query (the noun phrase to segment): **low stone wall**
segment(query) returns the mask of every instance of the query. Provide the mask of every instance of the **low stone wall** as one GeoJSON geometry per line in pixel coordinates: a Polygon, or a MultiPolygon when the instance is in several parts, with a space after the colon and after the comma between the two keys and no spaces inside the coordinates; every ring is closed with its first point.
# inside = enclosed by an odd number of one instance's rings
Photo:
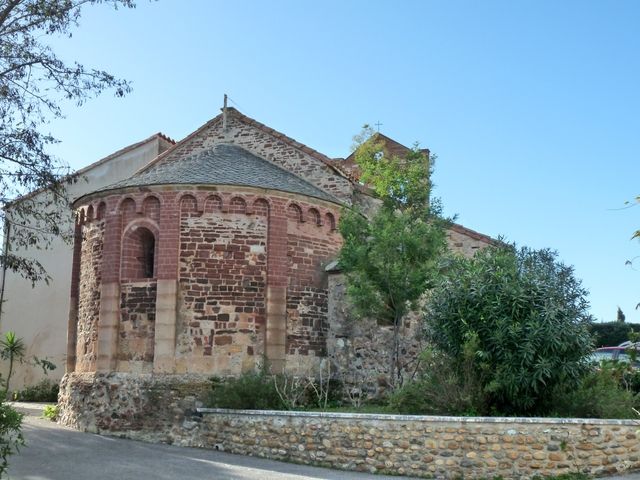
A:
{"type": "Polygon", "coordinates": [[[253,411],[234,411],[214,409],[199,409],[203,419],[192,433],[192,446],[222,449],[230,452],[350,470],[397,474],[431,478],[492,478],[499,475],[507,479],[527,479],[537,475],[556,475],[569,472],[581,472],[598,475],[622,472],[640,468],[639,422],[626,420],[452,417],[253,411]]]}
{"type": "Polygon", "coordinates": [[[235,453],[350,470],[410,475],[418,477],[452,479],[458,478],[477,479],[501,476],[506,479],[529,479],[536,475],[556,475],[569,472],[582,472],[594,475],[604,475],[640,469],[640,422],[628,420],[450,417],[259,411],[241,411],[200,408],[210,386],[205,376],[163,375],[136,375],[120,373],[70,373],[63,378],[60,394],[61,423],[81,430],[148,441],[217,449],[235,453]]]}
{"type": "Polygon", "coordinates": [[[83,431],[130,438],[159,443],[177,443],[182,436],[189,436],[189,430],[184,428],[191,416],[200,417],[195,408],[202,406],[210,387],[206,375],[168,375],[113,373],[67,373],[61,381],[58,403],[60,409],[59,423],[83,431]]]}

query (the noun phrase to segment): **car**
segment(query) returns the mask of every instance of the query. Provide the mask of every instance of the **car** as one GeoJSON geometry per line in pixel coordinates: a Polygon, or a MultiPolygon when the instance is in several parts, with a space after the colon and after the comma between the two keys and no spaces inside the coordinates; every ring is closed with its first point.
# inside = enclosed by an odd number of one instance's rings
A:
{"type": "Polygon", "coordinates": [[[640,368],[640,343],[624,342],[618,346],[610,347],[602,347],[595,350],[590,356],[591,360],[599,364],[603,363],[605,361],[617,361],[626,363],[630,363],[633,368],[640,368]],[[634,349],[637,351],[637,358],[633,361],[630,350],[634,349]]]}

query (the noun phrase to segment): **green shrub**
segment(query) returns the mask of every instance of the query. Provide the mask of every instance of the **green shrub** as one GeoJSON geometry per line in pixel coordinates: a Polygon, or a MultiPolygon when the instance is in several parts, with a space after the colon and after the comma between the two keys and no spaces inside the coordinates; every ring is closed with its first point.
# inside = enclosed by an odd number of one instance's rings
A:
{"type": "Polygon", "coordinates": [[[459,415],[475,415],[480,407],[473,403],[480,398],[478,382],[474,381],[471,361],[466,361],[463,368],[459,371],[453,367],[454,361],[448,356],[434,350],[427,350],[421,354],[421,367],[415,380],[406,384],[391,394],[388,401],[389,410],[402,414],[459,415]]]}
{"type": "Polygon", "coordinates": [[[553,398],[554,416],[584,418],[637,418],[637,414],[632,410],[640,404],[638,395],[622,387],[620,381],[620,371],[613,365],[605,363],[602,367],[586,375],[576,389],[562,388],[557,388],[553,398]]]}
{"type": "Polygon", "coordinates": [[[434,290],[425,317],[426,325],[431,340],[439,349],[452,357],[455,368],[460,372],[466,359],[464,351],[470,342],[474,342],[473,376],[481,386],[478,394],[482,397],[472,402],[482,407],[481,414],[532,415],[544,414],[552,408],[550,394],[556,386],[574,387],[588,370],[587,355],[592,351],[591,338],[586,326],[590,323],[586,293],[570,268],[558,261],[555,253],[548,250],[517,249],[511,246],[503,248],[487,248],[472,258],[452,258],[444,279],[434,290]]]}
{"type": "Polygon", "coordinates": [[[13,392],[13,398],[15,401],[34,402],[57,402],[59,388],[59,384],[48,379],[44,379],[36,385],[27,387],[22,390],[13,392]]]}
{"type": "Polygon", "coordinates": [[[0,402],[0,478],[5,473],[8,466],[8,456],[18,451],[20,447],[24,445],[24,440],[21,431],[22,421],[23,415],[19,413],[6,403],[0,402]]]}
{"type": "Polygon", "coordinates": [[[284,406],[276,390],[272,376],[263,371],[261,372],[248,372],[244,373],[238,377],[233,377],[222,379],[215,377],[211,378],[212,389],[207,400],[207,406],[213,408],[246,409],[268,410],[269,409],[282,409],[284,406]]]}
{"type": "Polygon", "coordinates": [[[56,421],[59,413],[59,407],[56,405],[46,405],[43,410],[43,412],[42,416],[52,421],[56,421]]]}
{"type": "Polygon", "coordinates": [[[589,330],[593,337],[595,347],[616,346],[628,340],[630,332],[640,332],[640,325],[635,325],[622,322],[606,322],[604,323],[593,323],[589,325],[589,330]]]}

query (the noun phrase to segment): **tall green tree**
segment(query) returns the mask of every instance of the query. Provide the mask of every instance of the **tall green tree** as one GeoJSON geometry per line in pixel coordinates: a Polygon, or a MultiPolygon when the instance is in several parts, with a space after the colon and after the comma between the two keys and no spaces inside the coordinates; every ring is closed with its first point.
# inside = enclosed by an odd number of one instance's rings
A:
{"type": "Polygon", "coordinates": [[[3,248],[0,258],[0,266],[17,272],[33,282],[48,278],[40,262],[17,253],[21,249],[46,246],[52,237],[62,234],[61,225],[66,224],[68,214],[65,181],[69,179],[69,169],[64,163],[49,153],[49,146],[58,141],[45,131],[48,121],[63,116],[63,106],[70,104],[82,105],[86,100],[106,90],[112,90],[116,96],[122,96],[130,90],[129,83],[105,71],[86,67],[78,63],[68,63],[59,58],[47,42],[53,36],[71,36],[73,28],[78,25],[83,7],[102,3],[117,7],[134,7],[133,0],[0,0],[0,221],[10,228],[11,249],[3,248]],[[12,204],[18,198],[33,190],[45,190],[48,194],[29,197],[12,204]],[[4,209],[9,205],[10,215],[4,209]]]}
{"type": "Polygon", "coordinates": [[[446,245],[445,236],[439,205],[430,199],[433,159],[415,146],[403,157],[390,155],[369,129],[356,138],[356,161],[361,170],[361,181],[374,190],[381,202],[380,208],[368,218],[356,208],[343,211],[339,228],[344,240],[339,259],[340,266],[346,274],[348,298],[357,317],[374,319],[383,324],[393,326],[393,331],[389,369],[391,386],[396,386],[402,382],[402,366],[400,362],[400,328],[403,317],[416,306],[423,295],[435,282],[438,272],[438,260],[446,245]]]}

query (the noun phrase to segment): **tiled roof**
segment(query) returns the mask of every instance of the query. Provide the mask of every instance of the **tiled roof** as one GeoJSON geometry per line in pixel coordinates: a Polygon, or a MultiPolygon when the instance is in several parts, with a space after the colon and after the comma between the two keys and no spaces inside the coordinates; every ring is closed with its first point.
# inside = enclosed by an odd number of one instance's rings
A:
{"type": "Polygon", "coordinates": [[[455,223],[448,224],[448,229],[459,233],[469,237],[476,240],[481,241],[490,245],[497,246],[503,245],[505,243],[499,239],[495,239],[487,235],[483,234],[459,224],[455,223]]]}
{"type": "Polygon", "coordinates": [[[173,184],[198,185],[206,184],[217,185],[236,185],[270,189],[300,194],[339,203],[336,198],[302,179],[238,146],[230,144],[219,144],[207,150],[178,160],[162,163],[157,163],[135,174],[130,178],[101,189],[105,191],[128,187],[173,184]]]}

